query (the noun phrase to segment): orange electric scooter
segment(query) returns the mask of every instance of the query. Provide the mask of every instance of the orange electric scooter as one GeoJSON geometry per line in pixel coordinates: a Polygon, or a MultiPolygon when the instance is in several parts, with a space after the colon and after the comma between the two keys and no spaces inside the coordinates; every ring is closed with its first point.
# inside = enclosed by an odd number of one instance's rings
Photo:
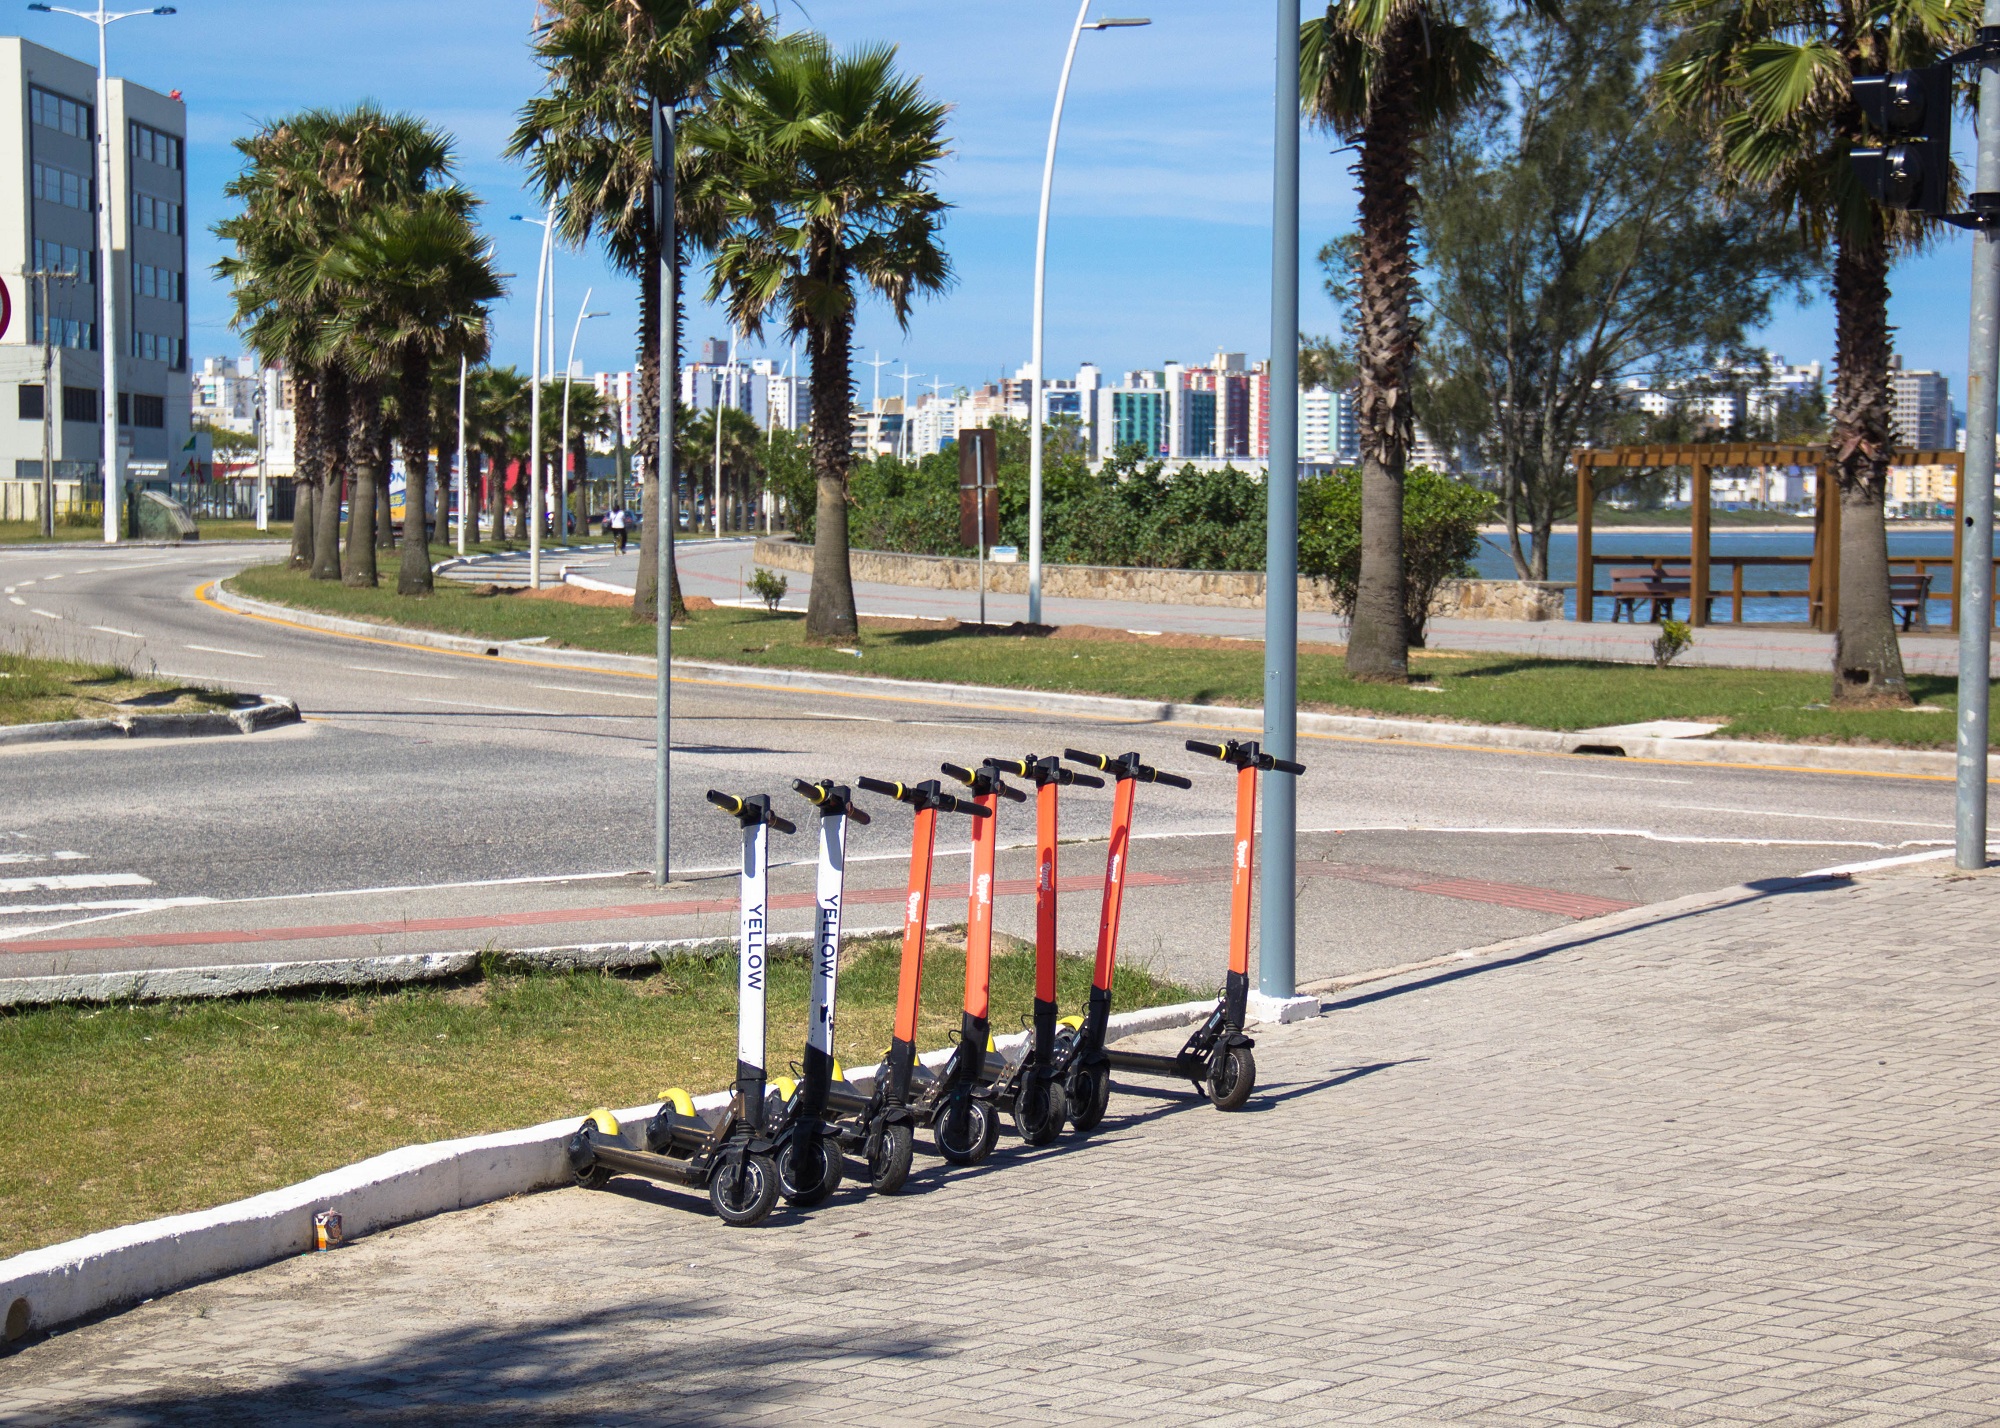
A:
{"type": "Polygon", "coordinates": [[[1116,758],[1066,748],[1063,757],[1070,762],[1083,764],[1111,777],[1115,784],[1112,821],[1092,987],[1084,1016],[1067,1018],[1059,1025],[1054,1070],[1062,1082],[1071,1124],[1085,1134],[1099,1125],[1108,1105],[1110,1056],[1104,1045],[1110,1013],[1123,890],[1128,867],[1136,788],[1142,781],[1191,790],[1191,780],[1144,765],[1136,751],[1116,758]]]}
{"type": "Polygon", "coordinates": [[[1059,789],[1068,786],[1104,788],[1103,779],[1066,768],[1058,757],[1030,755],[1020,760],[988,759],[985,766],[1032,782],[1037,790],[1036,884],[1036,983],[1029,1040],[1021,1055],[993,1085],[994,1103],[1010,1107],[1018,1134],[1026,1144],[1040,1146],[1055,1140],[1069,1116],[1063,1086],[1055,1064],[1059,1008],[1057,998],[1057,893],[1059,832],[1058,809],[1059,789]]]}

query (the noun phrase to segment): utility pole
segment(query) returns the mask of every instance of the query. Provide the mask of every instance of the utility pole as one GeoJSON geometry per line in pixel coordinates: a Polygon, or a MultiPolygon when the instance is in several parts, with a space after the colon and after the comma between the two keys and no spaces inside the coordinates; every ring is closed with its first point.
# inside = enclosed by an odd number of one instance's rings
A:
{"type": "MultiPolygon", "coordinates": [[[[1300,0],[1277,0],[1277,27],[1270,383],[1270,430],[1267,472],[1267,554],[1263,748],[1283,760],[1296,760],[1297,684],[1297,380],[1299,333],[1300,78],[1299,74],[1300,0]]],[[[1274,771],[1265,780],[1261,882],[1259,992],[1282,1020],[1296,996],[1296,785],[1294,775],[1274,771]]]]}
{"type": "Polygon", "coordinates": [[[43,366],[43,453],[40,495],[40,533],[46,539],[54,539],[54,487],[55,411],[60,394],[55,378],[54,350],[49,285],[54,278],[75,278],[74,272],[37,268],[23,275],[39,284],[39,314],[42,328],[43,366]]]}
{"type": "Polygon", "coordinates": [[[882,367],[891,365],[892,359],[880,359],[878,348],[874,359],[862,359],[874,369],[873,380],[873,390],[868,428],[868,456],[872,460],[876,454],[876,448],[879,443],[880,411],[880,376],[882,367]]]}
{"type": "Polygon", "coordinates": [[[259,362],[258,384],[253,407],[253,432],[257,463],[256,529],[262,533],[269,530],[269,504],[267,454],[266,392],[263,369],[259,362]]]}
{"type": "MultiPolygon", "coordinates": [[[[1986,865],[1988,806],[1989,682],[1993,588],[1994,473],[1996,457],[1996,385],[2000,383],[2000,235],[1995,229],[2000,201],[2000,50],[1982,44],[1978,62],[1977,150],[1974,191],[1969,200],[1977,223],[1973,239],[1966,453],[1961,467],[1964,519],[1961,548],[1958,672],[1959,680],[1956,774],[1955,863],[1960,870],[1979,870],[1986,865]]],[[[2000,0],[1984,0],[1981,40],[2000,28],[2000,0]]]]}
{"type": "Polygon", "coordinates": [[[661,275],[657,477],[658,509],[645,512],[644,519],[656,523],[656,757],[655,778],[656,828],[655,869],[659,884],[666,885],[670,879],[671,777],[672,561],[676,524],[669,513],[673,506],[674,410],[678,373],[673,370],[673,330],[678,295],[674,259],[677,222],[675,176],[676,119],[670,108],[654,97],[652,107],[654,221],[658,228],[661,275]]]}

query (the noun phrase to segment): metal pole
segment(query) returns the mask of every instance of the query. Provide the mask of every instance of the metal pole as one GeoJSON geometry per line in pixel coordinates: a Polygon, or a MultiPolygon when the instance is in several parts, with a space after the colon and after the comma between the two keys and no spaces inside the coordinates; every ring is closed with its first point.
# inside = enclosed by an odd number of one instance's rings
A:
{"type": "Polygon", "coordinates": [[[1041,395],[1044,373],[1044,319],[1047,231],[1051,199],[1053,168],[1071,69],[1091,0],[1084,0],[1077,12],[1061,73],[1047,143],[1041,189],[1035,260],[1030,373],[1028,396],[1030,436],[1028,619],[1031,624],[1041,623],[1042,583],[1044,434],[1042,428],[1041,395]]]}
{"type": "Polygon", "coordinates": [[[982,438],[974,437],[975,493],[978,566],[979,623],[983,631],[986,621],[986,605],[985,562],[986,536],[985,513],[986,475],[983,464],[984,443],[982,438]]]}
{"type": "Polygon", "coordinates": [[[566,545],[568,536],[568,500],[567,469],[570,453],[568,445],[571,388],[575,351],[580,334],[581,323],[590,315],[587,310],[594,289],[588,286],[575,323],[563,378],[562,417],[558,435],[559,458],[554,476],[558,533],[566,545]]]}
{"type": "Polygon", "coordinates": [[[541,526],[543,517],[541,423],[543,372],[543,341],[546,285],[551,277],[554,204],[552,199],[544,225],[544,238],[538,267],[532,356],[530,485],[529,500],[530,524],[530,587],[539,590],[541,583],[541,526]]]}
{"type": "Polygon", "coordinates": [[[717,381],[712,391],[714,397],[712,412],[714,431],[714,470],[715,492],[714,525],[716,537],[720,539],[723,533],[722,499],[722,410],[723,404],[722,383],[726,380],[730,385],[733,393],[737,355],[737,340],[735,331],[732,326],[729,358],[724,377],[717,381]]]}
{"type": "Polygon", "coordinates": [[[115,312],[113,197],[106,34],[109,20],[101,3],[94,18],[98,32],[98,71],[96,128],[99,152],[99,261],[97,277],[101,309],[99,342],[103,357],[102,449],[104,497],[104,539],[107,544],[117,544],[120,538],[121,485],[118,468],[117,350],[115,312]]]}
{"type": "Polygon", "coordinates": [[[659,349],[659,436],[657,470],[658,509],[646,511],[644,519],[656,522],[656,757],[655,780],[656,828],[655,862],[658,882],[665,885],[670,879],[671,722],[671,612],[672,545],[676,526],[669,513],[673,503],[673,465],[674,409],[673,332],[678,289],[674,261],[676,220],[675,165],[675,121],[672,111],[655,99],[652,114],[655,170],[656,220],[660,229],[661,292],[659,349]]]}
{"type": "Polygon", "coordinates": [[[264,375],[260,362],[258,377],[259,383],[253,408],[258,472],[256,530],[267,533],[269,527],[266,401],[264,375]]]}
{"type": "MultiPolygon", "coordinates": [[[[1277,25],[1270,387],[1270,433],[1267,473],[1267,562],[1263,748],[1280,759],[1296,758],[1297,570],[1297,412],[1300,129],[1299,0],[1277,0],[1277,25]]],[[[1295,939],[1296,784],[1292,775],[1272,772],[1265,780],[1261,890],[1259,989],[1267,998],[1290,999],[1296,992],[1295,939]]]]}
{"type": "Polygon", "coordinates": [[[462,353],[457,415],[457,437],[455,467],[455,483],[458,511],[457,552],[462,558],[467,552],[467,519],[468,505],[466,436],[467,418],[467,392],[469,373],[469,359],[462,353]]]}
{"type": "MultiPolygon", "coordinates": [[[[1963,512],[1960,580],[1955,862],[1960,870],[1982,869],[1986,864],[1989,715],[1989,670],[1991,637],[1994,476],[1996,449],[1996,382],[2000,382],[2000,234],[1983,225],[1974,234],[1967,405],[1967,443],[1961,473],[1963,512]]],[[[2000,64],[1988,57],[1980,61],[1975,193],[2000,192],[2000,64]]],[[[1984,0],[1982,26],[2000,26],[2000,0],[1984,0]]]]}
{"type": "Polygon", "coordinates": [[[54,412],[59,393],[54,374],[54,351],[50,313],[49,281],[52,274],[48,269],[40,269],[31,275],[39,280],[43,346],[43,451],[41,497],[41,534],[52,541],[54,537],[53,484],[55,431],[54,412]]]}

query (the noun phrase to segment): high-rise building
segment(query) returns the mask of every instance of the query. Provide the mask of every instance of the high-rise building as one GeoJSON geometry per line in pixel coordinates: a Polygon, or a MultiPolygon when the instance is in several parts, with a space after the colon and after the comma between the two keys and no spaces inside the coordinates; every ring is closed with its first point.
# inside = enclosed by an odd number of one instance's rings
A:
{"type": "Polygon", "coordinates": [[[593,375],[591,381],[602,403],[612,413],[616,436],[611,444],[630,448],[636,444],[638,436],[637,383],[635,372],[600,372],[593,375]]]}
{"type": "Polygon", "coordinates": [[[58,480],[101,485],[103,361],[98,281],[114,282],[119,330],[108,337],[117,362],[118,430],[128,479],[165,479],[187,440],[191,418],[187,353],[185,108],[178,100],[122,79],[109,80],[109,113],[97,114],[95,67],[18,37],[0,36],[0,188],[20,200],[0,214],[0,281],[14,315],[0,342],[0,480],[41,479],[44,401],[55,401],[54,449],[58,480]],[[110,137],[111,193],[99,195],[96,140],[101,128],[110,137]],[[109,199],[113,249],[108,262],[98,250],[97,203],[109,199]],[[54,345],[54,399],[44,392],[41,346],[45,332],[54,345]],[[46,311],[34,270],[74,274],[50,284],[46,311]]]}
{"type": "Polygon", "coordinates": [[[1935,371],[1904,369],[1899,356],[1891,359],[1892,432],[1899,445],[1921,450],[1947,450],[1954,446],[1954,415],[1950,400],[1948,377],[1935,371]]]}

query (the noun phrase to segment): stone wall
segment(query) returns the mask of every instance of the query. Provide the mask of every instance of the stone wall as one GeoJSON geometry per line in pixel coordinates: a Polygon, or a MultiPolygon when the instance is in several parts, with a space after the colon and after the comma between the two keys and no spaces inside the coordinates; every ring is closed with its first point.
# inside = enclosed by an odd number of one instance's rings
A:
{"type": "MultiPolygon", "coordinates": [[[[1118,600],[1243,608],[1262,608],[1265,576],[1252,572],[1222,572],[1048,564],[1043,567],[1043,595],[1050,597],[1118,600]]],[[[1448,582],[1439,594],[1432,616],[1439,618],[1538,621],[1562,619],[1564,584],[1551,582],[1461,580],[1448,582]]],[[[976,591],[980,565],[974,559],[853,550],[850,554],[852,577],[857,581],[937,589],[976,591]]],[[[755,563],[780,570],[811,574],[813,548],[788,539],[768,538],[756,542],[755,563]]],[[[987,591],[994,594],[1026,596],[1028,571],[1025,562],[986,562],[987,591]]],[[[1312,581],[1299,581],[1300,609],[1332,613],[1329,592],[1312,581]]]]}

